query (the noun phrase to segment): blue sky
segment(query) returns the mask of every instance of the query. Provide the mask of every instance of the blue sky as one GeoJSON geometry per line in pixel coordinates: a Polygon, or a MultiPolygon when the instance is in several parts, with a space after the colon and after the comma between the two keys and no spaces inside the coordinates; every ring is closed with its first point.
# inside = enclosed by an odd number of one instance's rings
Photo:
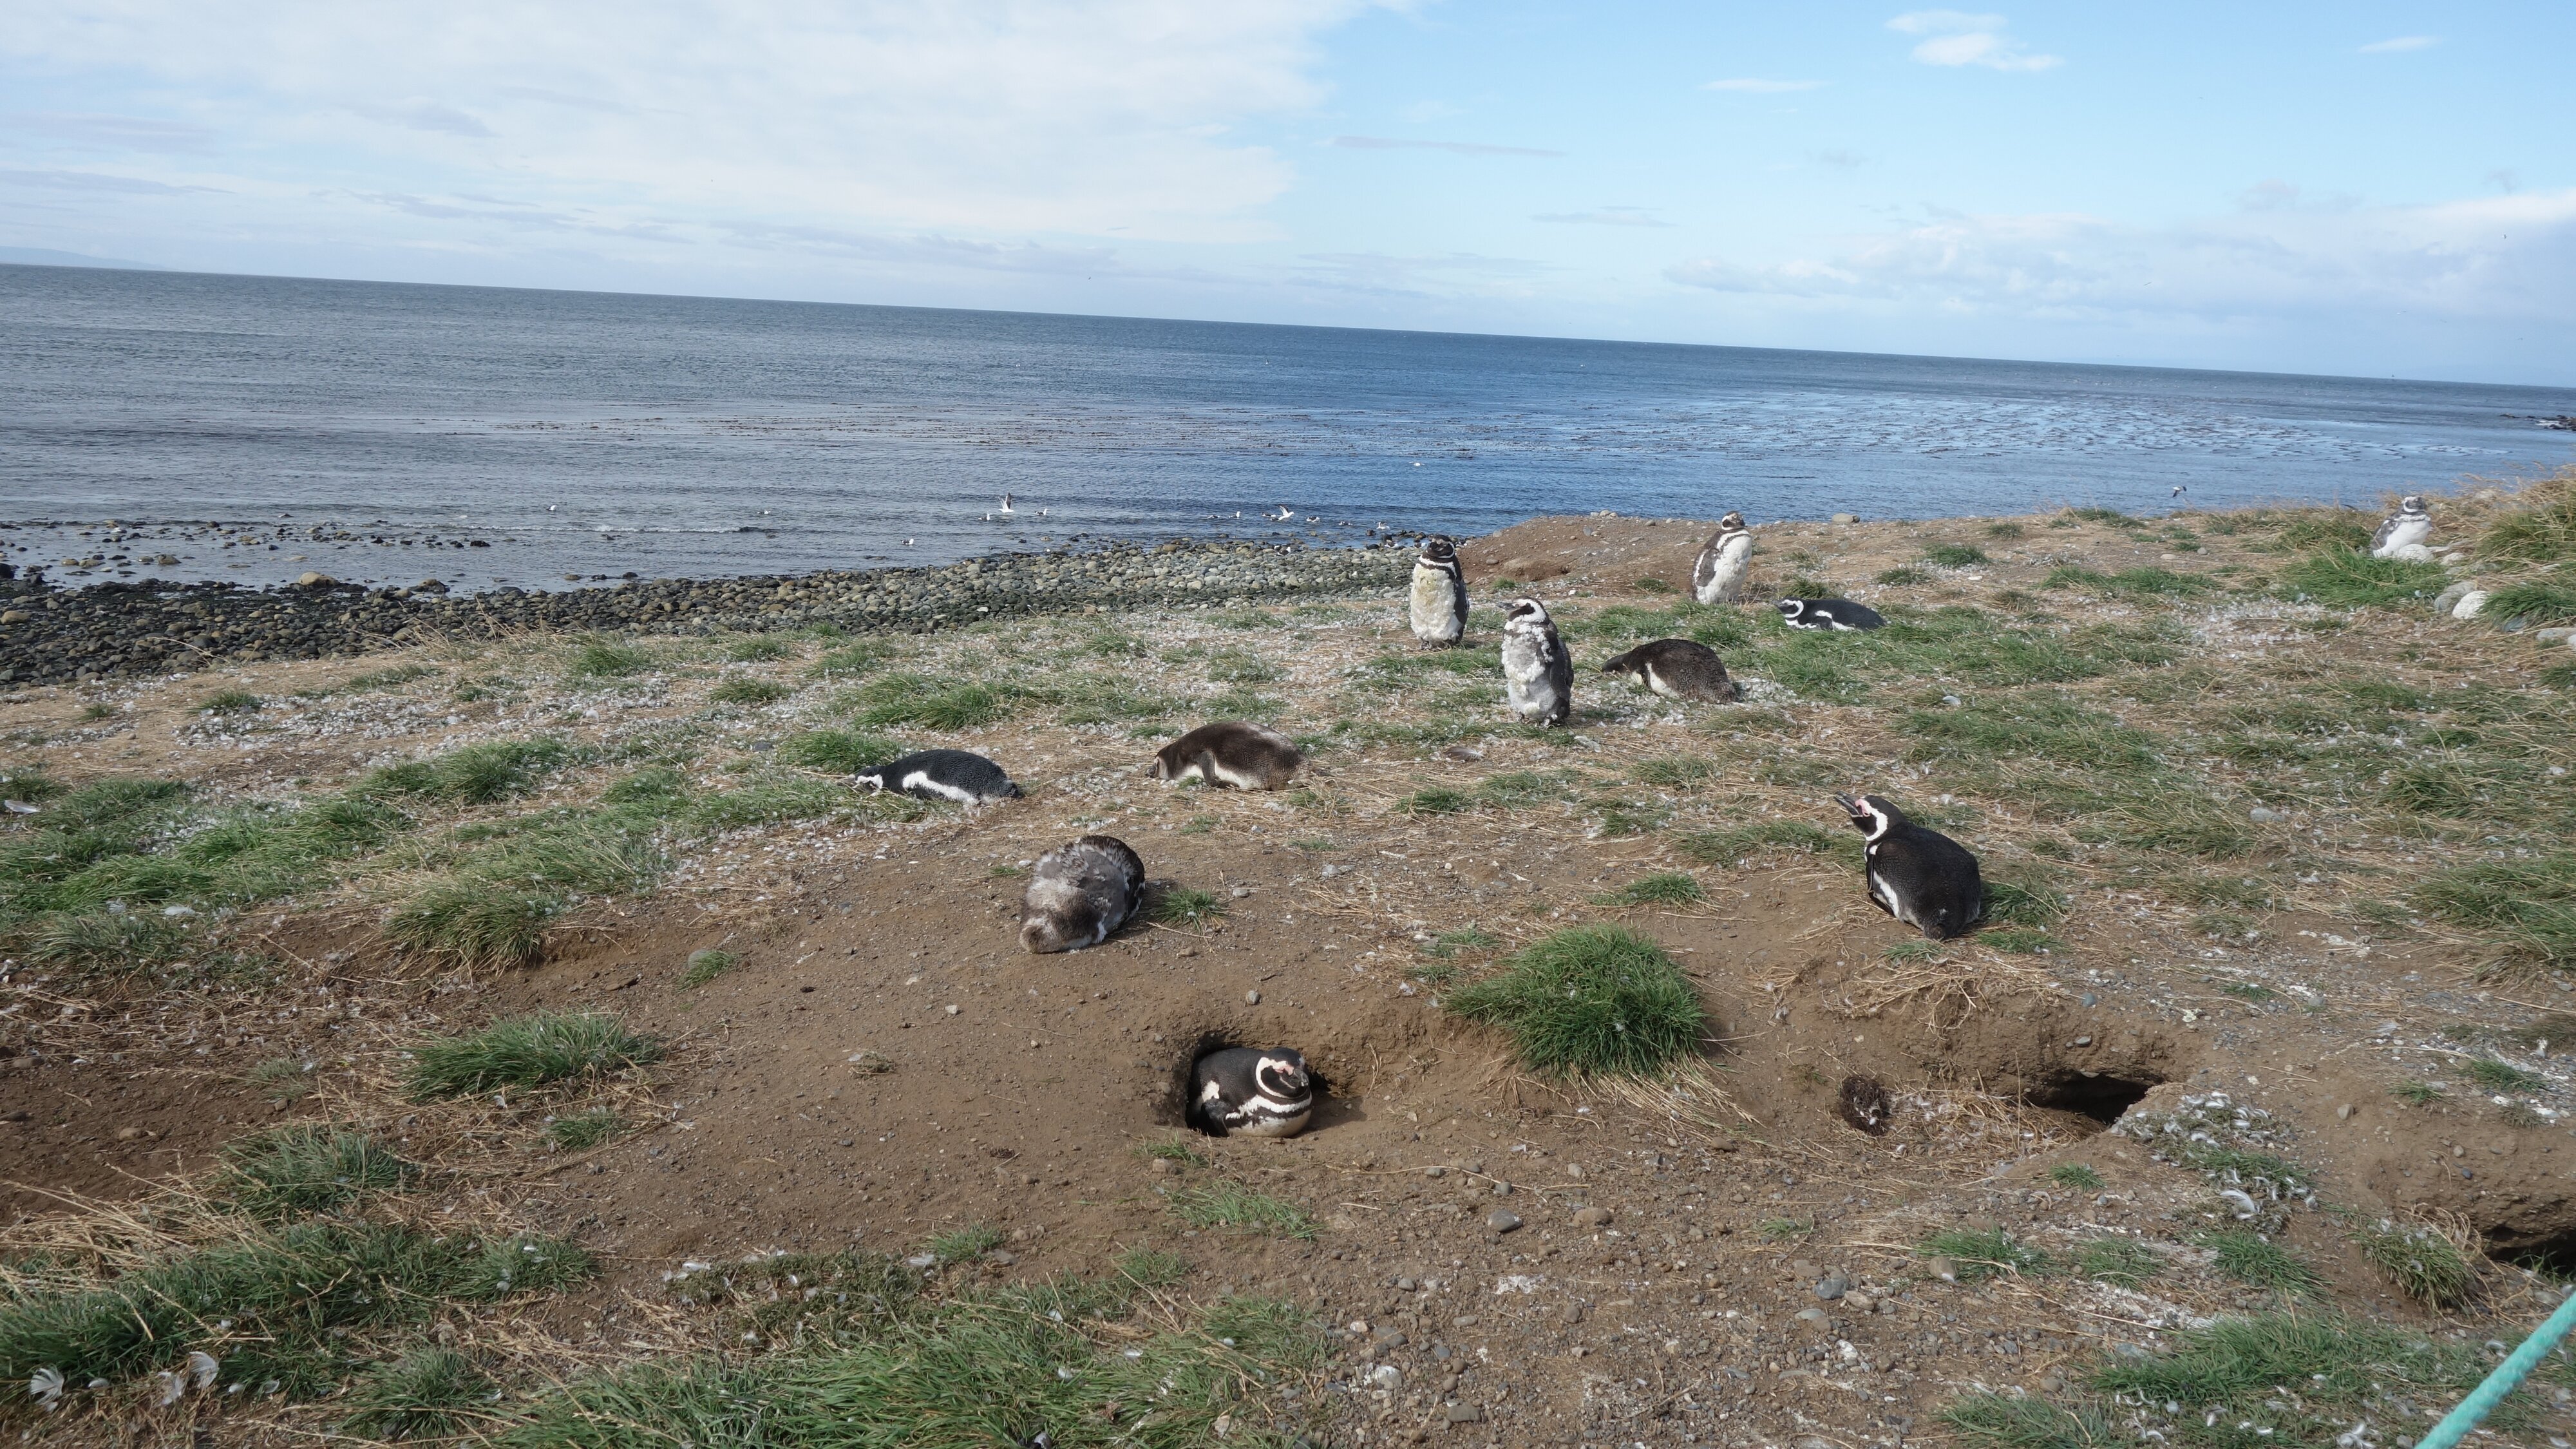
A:
{"type": "Polygon", "coordinates": [[[2399,4],[2008,7],[1629,5],[1133,0],[1057,4],[413,3],[33,3],[0,34],[0,242],[209,270],[2576,384],[2576,88],[2563,80],[2576,6],[2399,4]]]}

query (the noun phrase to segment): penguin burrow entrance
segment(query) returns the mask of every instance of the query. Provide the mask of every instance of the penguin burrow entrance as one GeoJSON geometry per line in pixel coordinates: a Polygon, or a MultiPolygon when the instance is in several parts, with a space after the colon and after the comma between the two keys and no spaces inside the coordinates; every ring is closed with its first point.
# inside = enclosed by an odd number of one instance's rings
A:
{"type": "Polygon", "coordinates": [[[2107,1130],[2128,1108],[2145,1097],[2150,1090],[2165,1080],[2160,1074],[2132,1068],[2115,1068],[2099,1070],[2068,1069],[2025,1076],[2023,1098],[2032,1105],[2078,1113],[2107,1130]]]}
{"type": "MultiPolygon", "coordinates": [[[[1232,1030],[1203,1030],[1195,1035],[1169,1066],[1165,1089],[1153,1115],[1157,1123],[1208,1136],[1218,1136],[1194,1121],[1189,1109],[1194,1069],[1202,1059],[1214,1052],[1240,1048],[1274,1048],[1283,1044],[1265,1039],[1254,1039],[1232,1030]]],[[[1322,1110],[1333,1096],[1331,1084],[1309,1055],[1306,1059],[1307,1078],[1318,1115],[1308,1132],[1319,1126],[1322,1110]]]]}

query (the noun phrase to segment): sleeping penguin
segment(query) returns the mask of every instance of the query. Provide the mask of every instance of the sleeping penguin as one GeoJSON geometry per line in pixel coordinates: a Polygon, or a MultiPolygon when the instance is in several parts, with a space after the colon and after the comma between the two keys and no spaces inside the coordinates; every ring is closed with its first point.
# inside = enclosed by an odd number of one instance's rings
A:
{"type": "Polygon", "coordinates": [[[1199,1058],[1192,1070],[1188,1116],[1191,1124],[1215,1136],[1237,1135],[1284,1138],[1298,1134],[1308,1122],[1312,1107],[1312,1084],[1301,1054],[1290,1048],[1226,1048],[1199,1058]]]}
{"type": "Polygon", "coordinates": [[[1024,898],[1020,940],[1033,955],[1084,949],[1104,941],[1128,922],[1141,904],[1145,873],[1140,858],[1126,843],[1114,837],[1089,833],[1044,854],[1034,863],[1024,898]]]}
{"type": "Polygon", "coordinates": [[[1776,602],[1775,607],[1790,627],[1811,630],[1858,631],[1878,629],[1886,622],[1877,612],[1853,601],[1841,598],[1800,599],[1784,598],[1776,602]]]}
{"type": "Polygon", "coordinates": [[[1416,561],[1411,580],[1409,599],[1409,626],[1416,640],[1429,647],[1450,647],[1462,642],[1469,609],[1467,588],[1452,539],[1436,535],[1426,540],[1416,561]]]}
{"type": "Polygon", "coordinates": [[[1965,934],[1983,912],[1983,891],[1979,867],[1972,853],[1945,835],[1907,820],[1897,808],[1883,797],[1836,795],[1835,800],[1848,812],[1852,824],[1865,834],[1865,878],[1870,900],[1897,920],[1918,928],[1928,940],[1949,940],[1965,934]]]}
{"type": "Polygon", "coordinates": [[[971,752],[952,749],[932,749],[905,755],[882,766],[857,772],[854,782],[877,792],[894,791],[926,799],[944,800],[969,806],[1021,796],[1022,790],[995,761],[971,752]]]}

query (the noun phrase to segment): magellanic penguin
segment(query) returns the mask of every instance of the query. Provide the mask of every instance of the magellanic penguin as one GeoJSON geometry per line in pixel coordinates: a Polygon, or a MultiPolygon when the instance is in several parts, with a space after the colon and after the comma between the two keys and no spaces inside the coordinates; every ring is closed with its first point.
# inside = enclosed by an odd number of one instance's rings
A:
{"type": "Polygon", "coordinates": [[[1505,607],[1501,656],[1508,706],[1525,722],[1562,727],[1570,717],[1573,674],[1570,657],[1544,605],[1533,598],[1514,599],[1505,607]]]}
{"type": "Polygon", "coordinates": [[[1777,601],[1775,607],[1790,627],[1810,630],[1859,631],[1878,629],[1886,622],[1877,612],[1853,601],[1837,597],[1812,599],[1785,598],[1777,601]]]}
{"type": "Polygon", "coordinates": [[[1210,785],[1249,789],[1274,790],[1287,786],[1305,762],[1301,750],[1286,737],[1259,725],[1225,720],[1200,726],[1160,749],[1147,769],[1152,778],[1176,784],[1196,777],[1210,785]]]}
{"type": "Polygon", "coordinates": [[[1738,688],[1717,653],[1693,640],[1659,638],[1604,662],[1602,672],[1636,679],[1656,696],[1725,704],[1738,698],[1738,688]]]}
{"type": "Polygon", "coordinates": [[[1409,595],[1409,625],[1415,638],[1428,647],[1451,647],[1462,641],[1469,610],[1467,589],[1453,540],[1437,535],[1426,540],[1414,564],[1409,595]]]}
{"type": "Polygon", "coordinates": [[[858,784],[880,792],[890,790],[920,798],[946,800],[970,806],[1021,796],[1022,790],[995,761],[971,752],[951,749],[934,749],[907,754],[885,765],[858,772],[854,778],[858,784]]]}
{"type": "Polygon", "coordinates": [[[1730,511],[1720,521],[1717,529],[1707,540],[1694,563],[1692,591],[1696,601],[1707,606],[1737,601],[1749,570],[1749,562],[1754,539],[1740,512],[1730,511]]]}
{"type": "Polygon", "coordinates": [[[1091,833],[1045,853],[1034,864],[1024,898],[1020,941],[1030,953],[1044,954],[1075,950],[1099,944],[1131,920],[1141,903],[1145,874],[1140,858],[1123,840],[1091,833]]]}
{"type": "Polygon", "coordinates": [[[2409,495],[2401,499],[2398,511],[2385,519],[2372,536],[2370,553],[2373,558],[2388,559],[2400,557],[2403,550],[2424,545],[2432,530],[2432,523],[2424,499],[2418,495],[2409,495]]]}
{"type": "Polygon", "coordinates": [[[1936,831],[1912,823],[1883,796],[1835,797],[1865,838],[1864,871],[1870,900],[1897,920],[1918,928],[1927,939],[1946,940],[1965,934],[1983,912],[1983,888],[1977,860],[1966,848],[1936,831]]]}
{"type": "Polygon", "coordinates": [[[1211,1134],[1282,1138],[1295,1135],[1307,1125],[1313,1106],[1312,1082],[1301,1054],[1292,1048],[1223,1048],[1199,1059],[1192,1070],[1188,1117],[1191,1124],[1211,1134]]]}

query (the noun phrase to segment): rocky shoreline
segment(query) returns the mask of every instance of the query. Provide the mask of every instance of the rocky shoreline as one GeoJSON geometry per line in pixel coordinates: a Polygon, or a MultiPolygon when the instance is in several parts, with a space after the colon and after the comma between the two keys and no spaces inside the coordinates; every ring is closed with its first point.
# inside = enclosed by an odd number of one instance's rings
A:
{"type": "Polygon", "coordinates": [[[718,579],[629,579],[609,587],[550,592],[506,588],[456,597],[440,586],[370,589],[308,574],[304,583],[272,589],[153,581],[59,589],[39,580],[0,580],[0,687],[18,688],[185,672],[224,663],[353,655],[443,637],[482,638],[526,630],[639,630],[665,634],[785,630],[828,624],[851,631],[924,632],[1003,617],[1135,607],[1207,608],[1396,584],[1410,573],[1412,542],[1392,539],[1364,549],[1326,549],[1220,540],[1114,544],[1095,551],[1006,554],[937,566],[718,579]]]}

